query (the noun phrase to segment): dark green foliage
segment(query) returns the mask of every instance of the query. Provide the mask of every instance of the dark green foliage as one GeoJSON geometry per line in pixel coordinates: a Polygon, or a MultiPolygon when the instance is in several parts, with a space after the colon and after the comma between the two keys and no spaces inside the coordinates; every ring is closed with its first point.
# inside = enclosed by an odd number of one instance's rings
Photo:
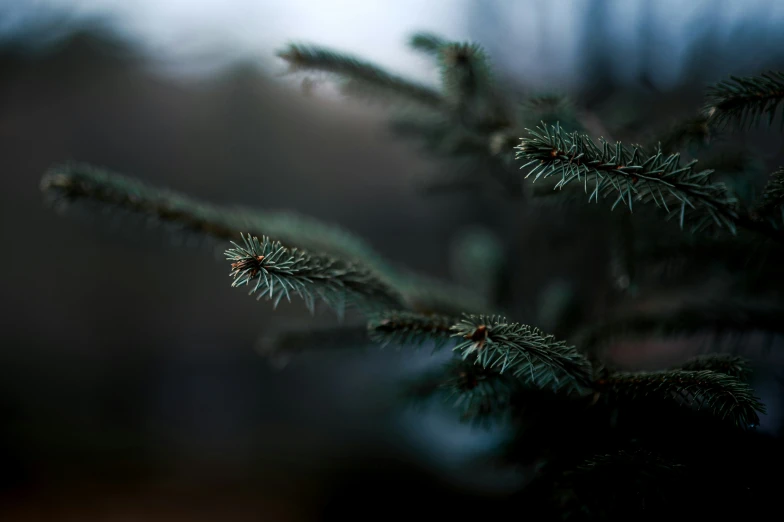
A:
{"type": "Polygon", "coordinates": [[[320,71],[336,75],[345,81],[344,89],[351,94],[381,95],[433,107],[439,107],[442,103],[442,97],[436,90],[389,73],[380,68],[356,58],[339,53],[335,51],[315,46],[292,44],[277,54],[288,62],[292,71],[320,71]]]}
{"type": "Polygon", "coordinates": [[[403,311],[397,311],[393,310],[379,314],[371,318],[368,323],[369,338],[374,341],[384,346],[389,344],[408,345],[419,345],[429,342],[435,342],[436,347],[441,347],[449,341],[452,335],[451,327],[457,320],[453,318],[439,315],[426,315],[403,311]]]}
{"type": "Polygon", "coordinates": [[[768,123],[772,124],[784,99],[784,73],[771,71],[758,76],[746,77],[731,76],[729,80],[722,81],[707,90],[705,112],[710,124],[717,127],[724,127],[732,123],[742,128],[757,126],[762,118],[767,116],[768,123]]]}
{"type": "Polygon", "coordinates": [[[437,397],[459,411],[461,420],[479,426],[489,427],[509,416],[511,411],[510,407],[514,394],[521,389],[522,381],[509,374],[503,374],[495,370],[482,367],[471,362],[457,358],[451,360],[438,369],[428,372],[404,385],[404,398],[418,402],[437,397]]]}
{"type": "Polygon", "coordinates": [[[767,219],[777,228],[784,226],[784,167],[780,167],[771,175],[762,195],[752,211],[761,218],[767,219]]]}
{"type": "Polygon", "coordinates": [[[679,370],[670,370],[658,372],[621,372],[613,373],[597,382],[600,392],[608,394],[612,400],[628,400],[633,401],[652,396],[656,400],[669,400],[698,409],[704,409],[719,418],[724,419],[742,428],[752,428],[759,425],[759,418],[757,412],[765,413],[765,408],[746,383],[733,376],[708,370],[695,371],[679,370]]]}
{"type": "MultiPolygon", "coordinates": [[[[737,153],[721,143],[716,130],[733,122],[745,127],[777,116],[784,92],[783,73],[725,81],[709,90],[707,111],[671,126],[650,148],[592,140],[588,134],[602,135],[604,126],[588,107],[559,94],[539,94],[510,102],[483,49],[476,44],[452,42],[430,33],[417,33],[409,42],[412,49],[439,61],[442,83],[439,90],[418,84],[360,59],[316,46],[292,45],[279,54],[295,71],[322,72],[337,77],[344,93],[396,103],[391,126],[396,135],[417,140],[425,151],[454,163],[431,188],[481,190],[493,179],[510,193],[558,202],[611,200],[636,211],[605,219],[609,268],[596,276],[612,280],[609,311],[600,305],[579,335],[568,335],[579,328],[574,280],[557,289],[551,311],[537,310],[541,323],[574,343],[563,342],[535,327],[495,315],[499,291],[516,292],[507,272],[511,264],[528,271],[524,258],[480,234],[469,234],[453,248],[451,265],[466,289],[393,267],[362,240],[337,228],[298,216],[215,206],[84,165],[59,166],[45,175],[41,188],[62,202],[88,201],[148,216],[185,230],[225,240],[249,233],[225,253],[232,266],[233,286],[244,286],[275,303],[298,295],[312,313],[320,300],[342,315],[348,307],[356,307],[368,317],[368,324],[315,331],[276,332],[261,343],[264,354],[281,361],[301,351],[364,347],[369,340],[379,344],[452,346],[454,356],[447,364],[410,382],[403,394],[408,401],[441,396],[460,411],[461,419],[487,426],[503,419],[515,433],[503,454],[514,467],[535,466],[537,474],[520,504],[535,520],[551,520],[536,509],[567,519],[659,520],[666,516],[743,515],[766,482],[752,471],[766,456],[753,432],[766,408],[750,388],[750,363],[740,357],[713,354],[697,357],[673,368],[650,371],[616,371],[606,359],[608,345],[617,340],[662,339],[676,335],[783,334],[783,313],[773,279],[784,256],[773,249],[784,241],[784,169],[772,174],[761,197],[754,197],[762,161],[745,149],[737,153]],[[678,292],[658,287],[672,282],[655,270],[674,261],[681,264],[678,292]],[[680,150],[702,158],[681,164],[680,150]],[[520,182],[525,176],[537,182],[523,193],[520,182]],[[659,207],[680,226],[663,224],[659,207]],[[703,291],[728,281],[722,292],[703,291]],[[513,160],[522,160],[523,176],[513,160]]],[[[484,214],[471,193],[471,211],[484,214]]]]}
{"type": "Polygon", "coordinates": [[[413,49],[428,55],[435,56],[437,57],[442,47],[448,44],[448,41],[447,41],[435,34],[426,32],[417,32],[410,37],[409,42],[409,46],[413,49]]]}
{"type": "Polygon", "coordinates": [[[143,215],[175,229],[175,233],[191,232],[225,241],[236,239],[245,231],[251,236],[266,236],[290,245],[295,245],[313,254],[321,254],[364,267],[387,285],[404,291],[405,306],[420,311],[436,311],[442,313],[458,313],[475,308],[486,309],[483,298],[470,291],[430,278],[394,268],[363,240],[339,227],[288,212],[261,212],[245,208],[213,205],[172,191],[154,187],[132,178],[84,164],[65,164],[51,169],[42,179],[41,187],[58,205],[83,202],[143,215]]]}
{"type": "Polygon", "coordinates": [[[472,359],[485,368],[493,368],[503,373],[507,371],[536,387],[558,390],[562,389],[578,391],[591,383],[592,370],[590,362],[572,346],[530,326],[512,322],[501,316],[467,316],[453,326],[454,336],[463,339],[454,349],[466,359],[472,359]]]}
{"type": "Polygon", "coordinates": [[[243,236],[244,245],[234,244],[234,248],[226,250],[226,257],[231,262],[233,282],[232,286],[237,287],[245,285],[252,286],[250,293],[258,292],[258,298],[265,297],[273,301],[275,308],[284,296],[289,301],[292,293],[302,298],[310,311],[314,312],[316,301],[321,300],[325,302],[342,316],[347,306],[355,305],[364,308],[402,308],[402,297],[371,272],[359,266],[324,255],[315,255],[296,249],[289,249],[265,236],[260,241],[258,237],[243,236]]]}
{"type": "Polygon", "coordinates": [[[702,371],[707,370],[728,375],[742,381],[748,381],[752,373],[747,360],[742,357],[723,354],[710,354],[696,357],[686,362],[677,369],[687,371],[702,371]]]}
{"type": "Polygon", "coordinates": [[[315,253],[325,253],[365,264],[386,273],[389,269],[377,253],[363,240],[338,227],[313,219],[287,212],[261,212],[245,208],[213,205],[176,192],[152,186],[138,180],[86,164],[65,164],[51,169],[42,179],[41,188],[55,199],[56,203],[96,202],[106,206],[139,213],[177,228],[228,241],[235,239],[243,232],[258,236],[267,235],[285,243],[293,244],[315,253]]]}
{"type": "Polygon", "coordinates": [[[735,231],[739,218],[733,207],[734,200],[723,185],[710,182],[711,171],[695,171],[696,161],[681,166],[679,154],[665,155],[659,150],[649,155],[636,145],[630,149],[617,142],[614,146],[602,140],[598,146],[586,135],[565,132],[557,125],[549,127],[543,126],[529,132],[529,137],[523,138],[518,148],[517,157],[526,162],[521,168],[531,168],[526,177],[533,175],[535,180],[555,175],[559,177],[556,188],[562,188],[575,181],[583,183],[589,202],[615,195],[614,209],[620,202],[633,210],[633,202],[653,203],[664,208],[683,225],[687,213],[695,214],[691,229],[698,230],[714,225],[735,231]]]}

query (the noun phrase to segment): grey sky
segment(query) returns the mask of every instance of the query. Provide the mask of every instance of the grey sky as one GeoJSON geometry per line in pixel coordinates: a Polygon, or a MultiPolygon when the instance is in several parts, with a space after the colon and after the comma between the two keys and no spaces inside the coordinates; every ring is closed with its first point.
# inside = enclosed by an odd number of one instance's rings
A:
{"type": "MultiPolygon", "coordinates": [[[[456,39],[478,39],[487,45],[501,66],[539,82],[569,82],[581,50],[580,22],[595,4],[589,0],[5,0],[0,7],[0,32],[19,31],[31,22],[55,12],[77,20],[100,16],[151,54],[180,70],[200,70],[238,57],[249,57],[273,67],[277,65],[272,56],[274,49],[291,40],[309,41],[357,53],[395,70],[425,79],[434,75],[428,64],[407,52],[404,45],[406,36],[416,30],[429,30],[456,39]]],[[[626,60],[624,74],[634,74],[641,27],[655,27],[656,62],[661,62],[659,80],[665,84],[678,77],[684,52],[701,27],[709,27],[719,40],[732,38],[732,28],[750,18],[764,31],[784,26],[784,2],[773,0],[607,0],[609,33],[603,36],[619,59],[626,60]]]]}

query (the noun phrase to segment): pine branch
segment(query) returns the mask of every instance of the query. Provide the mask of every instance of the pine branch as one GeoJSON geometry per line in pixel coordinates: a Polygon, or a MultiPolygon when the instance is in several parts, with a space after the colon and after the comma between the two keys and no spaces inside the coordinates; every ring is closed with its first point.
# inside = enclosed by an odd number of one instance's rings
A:
{"type": "MultiPolygon", "coordinates": [[[[768,125],[772,124],[784,99],[784,72],[769,71],[759,76],[743,77],[731,76],[729,80],[722,81],[708,89],[706,96],[706,105],[704,110],[710,124],[717,127],[724,127],[732,123],[736,124],[743,129],[757,126],[764,116],[768,116],[768,125]]],[[[784,128],[784,120],[781,127],[784,128]]]]}
{"type": "Polygon", "coordinates": [[[698,371],[670,370],[657,372],[617,372],[596,381],[597,389],[602,393],[607,393],[615,399],[624,399],[635,401],[644,398],[651,398],[658,400],[674,401],[679,404],[699,409],[704,409],[716,417],[730,422],[739,427],[754,427],[760,424],[757,412],[765,414],[765,408],[746,383],[732,376],[707,370],[698,371]]]}
{"type": "Polygon", "coordinates": [[[448,41],[432,33],[426,32],[417,32],[412,35],[409,40],[409,47],[415,50],[431,56],[438,56],[441,48],[448,44],[448,41]]]}
{"type": "Polygon", "coordinates": [[[521,387],[519,380],[508,374],[502,374],[495,370],[485,368],[458,358],[448,362],[441,367],[409,382],[404,387],[404,399],[418,401],[422,401],[438,395],[453,407],[459,410],[461,420],[478,425],[488,426],[491,422],[499,420],[509,413],[513,396],[521,387]]]}
{"type": "Polygon", "coordinates": [[[233,287],[252,286],[250,294],[258,292],[258,298],[265,297],[273,301],[275,308],[284,296],[289,302],[292,293],[301,297],[310,311],[314,313],[316,300],[323,300],[342,317],[347,306],[357,306],[364,309],[402,308],[402,299],[398,293],[371,272],[357,265],[324,255],[315,255],[296,249],[289,249],[265,236],[260,241],[258,237],[243,236],[243,245],[234,244],[234,248],[228,249],[225,254],[232,266],[233,287]]]}
{"type": "Polygon", "coordinates": [[[507,371],[537,387],[557,390],[580,391],[584,386],[589,386],[592,380],[592,367],[589,361],[572,346],[568,346],[565,342],[559,341],[535,328],[517,323],[510,323],[502,316],[474,316],[468,315],[453,327],[454,336],[463,339],[453,350],[462,353],[464,359],[475,358],[475,362],[485,368],[491,368],[503,373],[507,371]]]}
{"type": "Polygon", "coordinates": [[[651,202],[666,209],[670,217],[678,217],[682,228],[687,212],[696,214],[692,228],[698,230],[714,224],[734,232],[739,224],[745,224],[734,208],[734,201],[723,185],[710,182],[710,171],[694,171],[695,161],[681,167],[679,154],[665,155],[660,150],[649,156],[638,145],[628,149],[618,142],[614,147],[601,139],[598,147],[588,136],[577,133],[566,133],[557,125],[548,128],[544,126],[529,131],[530,137],[521,140],[516,157],[528,161],[521,168],[533,167],[525,177],[534,176],[534,180],[554,175],[561,176],[556,188],[562,188],[574,181],[583,181],[586,194],[590,183],[594,186],[588,201],[613,194],[617,195],[613,208],[622,203],[632,210],[634,201],[645,203],[651,202]]]}
{"type": "Polygon", "coordinates": [[[450,342],[452,334],[451,327],[457,320],[448,316],[434,315],[427,315],[403,311],[392,310],[381,313],[371,317],[368,323],[368,331],[370,339],[385,346],[389,344],[408,345],[421,345],[428,342],[434,342],[437,349],[450,342]]]}
{"type": "Polygon", "coordinates": [[[611,317],[606,321],[590,327],[579,337],[580,346],[585,350],[592,351],[615,340],[648,338],[658,336],[685,335],[703,332],[718,334],[736,332],[748,332],[759,331],[771,333],[784,334],[784,324],[781,320],[784,315],[784,310],[778,303],[766,301],[750,301],[738,300],[732,301],[692,300],[674,304],[668,302],[666,306],[659,309],[647,310],[628,310],[611,317]]]}
{"type": "Polygon", "coordinates": [[[754,206],[752,212],[761,218],[768,219],[778,227],[784,226],[784,167],[780,167],[775,172],[771,174],[768,182],[759,201],[754,206]]]}
{"type": "Polygon", "coordinates": [[[691,359],[675,369],[687,371],[710,371],[725,374],[745,382],[749,380],[752,372],[746,359],[741,357],[721,354],[712,354],[695,357],[691,359]]]}
{"type": "Polygon", "coordinates": [[[439,53],[443,86],[447,98],[461,106],[468,103],[471,99],[485,95],[489,92],[493,75],[488,59],[482,47],[477,44],[467,43],[452,43],[440,46],[439,53]]]}
{"type": "Polygon", "coordinates": [[[190,231],[221,240],[230,241],[244,231],[257,236],[268,235],[286,243],[294,244],[311,252],[327,254],[371,266],[383,273],[390,272],[389,267],[365,241],[342,229],[313,219],[287,212],[260,212],[244,208],[213,205],[184,195],[180,193],[155,187],[135,179],[85,164],[67,164],[50,168],[41,181],[41,189],[54,198],[56,203],[94,202],[106,207],[120,209],[148,216],[161,223],[170,224],[181,230],[190,231]]]}
{"type": "Polygon", "coordinates": [[[320,47],[308,45],[293,44],[278,52],[278,56],[287,61],[292,72],[301,70],[318,71],[336,75],[346,82],[344,86],[345,91],[354,94],[362,93],[385,96],[410,101],[433,108],[440,108],[442,104],[442,97],[436,90],[392,74],[374,65],[351,56],[320,47]]]}

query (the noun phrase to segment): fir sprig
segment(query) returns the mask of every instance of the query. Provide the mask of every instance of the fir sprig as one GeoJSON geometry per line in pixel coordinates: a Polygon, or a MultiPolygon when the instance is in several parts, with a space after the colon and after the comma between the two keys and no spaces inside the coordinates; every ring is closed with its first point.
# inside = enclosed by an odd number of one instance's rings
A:
{"type": "Polygon", "coordinates": [[[436,396],[440,397],[451,406],[459,410],[461,420],[478,425],[487,426],[493,421],[499,420],[511,413],[511,403],[516,392],[521,389],[521,381],[510,374],[503,374],[494,369],[485,368],[456,357],[438,368],[412,380],[404,386],[404,398],[420,401],[436,396]]]}
{"type": "MultiPolygon", "coordinates": [[[[709,88],[706,94],[706,104],[704,110],[710,124],[719,127],[724,127],[731,123],[737,124],[741,128],[750,128],[758,125],[761,119],[767,115],[769,125],[773,122],[784,99],[784,72],[770,71],[757,76],[743,77],[733,76],[709,88]]],[[[784,128],[784,118],[781,126],[784,128]]]]}
{"type": "Polygon", "coordinates": [[[531,326],[510,322],[506,318],[499,316],[465,316],[465,317],[452,328],[455,336],[463,340],[453,349],[462,354],[465,359],[472,358],[484,368],[493,368],[503,373],[507,371],[536,387],[560,390],[578,391],[592,383],[592,367],[588,359],[573,347],[531,326]]]}
{"type": "Polygon", "coordinates": [[[417,32],[410,36],[408,44],[410,48],[428,55],[437,57],[440,50],[443,46],[448,45],[448,41],[433,33],[425,32],[417,32]]]}
{"type": "Polygon", "coordinates": [[[712,415],[729,421],[740,427],[747,428],[759,425],[758,413],[765,413],[765,407],[753,393],[748,384],[733,376],[708,370],[693,371],[681,370],[669,370],[656,372],[616,372],[603,379],[597,380],[597,386],[600,391],[607,393],[614,399],[635,401],[644,398],[652,398],[657,400],[674,401],[679,404],[709,411],[712,415]]]}
{"type": "Polygon", "coordinates": [[[703,229],[713,224],[728,229],[734,233],[740,219],[734,207],[735,200],[721,183],[712,183],[710,177],[711,171],[696,171],[696,160],[681,166],[679,154],[665,155],[660,149],[649,155],[638,146],[628,148],[619,143],[613,145],[601,139],[598,146],[589,136],[575,132],[566,133],[557,125],[548,127],[544,125],[529,131],[529,137],[523,138],[517,148],[516,157],[526,162],[521,169],[532,167],[526,177],[533,175],[535,180],[555,175],[561,177],[555,187],[560,189],[575,181],[583,182],[586,194],[593,184],[588,201],[615,194],[614,208],[621,203],[633,210],[633,202],[647,203],[652,202],[668,211],[670,217],[677,217],[682,228],[687,214],[696,214],[692,226],[693,230],[703,229]]]}
{"type": "Polygon", "coordinates": [[[389,344],[408,345],[419,345],[433,341],[438,349],[451,340],[452,334],[451,327],[457,320],[448,316],[420,314],[406,311],[390,310],[378,314],[371,317],[368,323],[368,331],[370,339],[384,346],[389,344]]]}
{"type": "Polygon", "coordinates": [[[687,371],[702,371],[707,370],[728,375],[742,381],[747,382],[751,375],[752,371],[749,365],[749,361],[742,357],[724,354],[710,354],[695,357],[687,361],[675,369],[687,371]]]}
{"type": "Polygon", "coordinates": [[[283,297],[290,301],[291,293],[303,298],[308,309],[313,313],[318,300],[324,301],[341,316],[348,306],[357,306],[365,309],[402,308],[402,300],[398,293],[369,271],[357,265],[328,256],[311,254],[297,249],[289,249],[265,236],[261,238],[242,235],[243,246],[233,242],[234,248],[226,250],[226,257],[231,263],[232,287],[251,286],[250,294],[258,292],[258,298],[265,297],[272,300],[276,307],[283,297]]]}
{"type": "Polygon", "coordinates": [[[390,73],[374,65],[354,57],[321,47],[311,45],[293,44],[278,52],[278,56],[289,63],[291,71],[319,71],[335,75],[345,81],[344,90],[356,94],[365,92],[409,101],[435,108],[441,107],[443,101],[441,95],[437,90],[390,73]]]}
{"type": "Polygon", "coordinates": [[[184,231],[189,231],[223,240],[229,241],[246,231],[253,235],[267,235],[289,244],[293,244],[310,252],[328,254],[376,268],[380,272],[388,272],[389,268],[373,248],[362,239],[339,227],[290,212],[263,212],[240,207],[233,207],[210,204],[174,191],[153,186],[139,180],[87,164],[69,163],[53,167],[45,174],[41,182],[41,189],[59,203],[95,202],[108,208],[115,208],[148,216],[152,219],[184,231]]]}
{"type": "Polygon", "coordinates": [[[760,199],[754,206],[753,211],[758,216],[768,219],[778,227],[784,226],[784,166],[779,168],[771,174],[760,199]]]}

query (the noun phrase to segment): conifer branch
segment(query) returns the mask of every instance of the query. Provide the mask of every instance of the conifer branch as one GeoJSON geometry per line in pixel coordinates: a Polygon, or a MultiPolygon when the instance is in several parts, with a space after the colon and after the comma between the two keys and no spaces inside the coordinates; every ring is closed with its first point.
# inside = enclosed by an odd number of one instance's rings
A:
{"type": "Polygon", "coordinates": [[[721,419],[727,420],[737,426],[745,428],[759,425],[758,412],[765,414],[765,407],[753,393],[749,385],[733,376],[708,370],[695,371],[677,370],[655,372],[617,372],[595,382],[600,393],[606,392],[616,399],[635,401],[644,398],[673,401],[681,405],[707,410],[713,415],[721,419]]]}
{"type": "Polygon", "coordinates": [[[451,341],[452,332],[451,327],[457,320],[448,316],[419,314],[411,312],[391,310],[383,312],[371,317],[368,323],[368,331],[370,339],[385,346],[389,344],[408,345],[419,345],[429,342],[434,342],[437,349],[451,341]]]}
{"type": "Polygon", "coordinates": [[[258,299],[264,297],[273,301],[275,308],[284,296],[289,301],[293,293],[303,299],[308,309],[314,313],[316,300],[322,300],[335,310],[341,318],[347,306],[357,306],[365,309],[402,308],[402,299],[399,294],[371,272],[357,265],[324,255],[314,255],[300,250],[287,248],[265,236],[260,241],[258,237],[243,236],[243,245],[234,244],[234,248],[226,250],[226,257],[231,263],[234,288],[245,285],[251,287],[250,294],[258,292],[258,299]]]}
{"type": "Polygon", "coordinates": [[[441,48],[448,44],[448,41],[432,33],[426,32],[417,32],[412,35],[409,40],[409,47],[415,50],[431,56],[437,57],[441,48]]]}
{"type": "Polygon", "coordinates": [[[520,380],[509,374],[502,374],[493,369],[485,368],[456,357],[441,367],[409,382],[404,389],[404,397],[419,401],[439,396],[460,412],[461,420],[481,425],[486,425],[493,420],[497,420],[510,413],[511,402],[515,392],[521,388],[520,380]]]}
{"type": "Polygon", "coordinates": [[[323,253],[371,266],[382,272],[389,272],[387,265],[369,244],[360,238],[336,226],[326,224],[314,219],[288,212],[261,212],[244,208],[213,205],[174,191],[155,187],[138,180],[86,164],[65,164],[50,169],[44,176],[41,183],[42,190],[54,198],[56,202],[94,202],[109,208],[115,208],[148,216],[162,223],[170,224],[180,229],[195,232],[221,240],[230,241],[245,231],[253,235],[267,235],[286,243],[293,244],[314,253],[323,253]]]}
{"type": "Polygon", "coordinates": [[[466,104],[470,99],[488,94],[492,81],[492,71],[486,55],[481,46],[471,43],[451,43],[447,45],[441,45],[439,53],[443,86],[447,98],[452,100],[459,105],[466,104]]]}
{"type": "Polygon", "coordinates": [[[752,372],[746,359],[738,356],[719,354],[712,354],[695,357],[681,365],[676,369],[687,371],[710,371],[725,374],[745,382],[749,380],[752,372]]]}
{"type": "Polygon", "coordinates": [[[762,196],[752,209],[753,214],[763,218],[769,219],[777,228],[784,226],[784,167],[780,167],[775,172],[771,174],[769,180],[764,189],[762,196]]]}
{"type": "MultiPolygon", "coordinates": [[[[742,129],[750,128],[758,125],[763,116],[768,116],[768,124],[772,124],[784,99],[784,72],[769,71],[758,76],[744,77],[731,76],[729,80],[724,80],[709,88],[706,94],[706,104],[704,110],[710,124],[717,127],[724,127],[731,123],[737,124],[742,129]]],[[[784,121],[781,122],[784,129],[784,121]]]]}
{"type": "Polygon", "coordinates": [[[557,390],[578,391],[591,384],[593,368],[589,360],[574,348],[535,328],[522,324],[509,322],[502,316],[477,316],[467,315],[458,323],[452,327],[455,337],[464,339],[453,349],[462,353],[464,359],[472,358],[484,368],[493,368],[502,373],[507,371],[537,387],[557,390]]]}
{"type": "Polygon", "coordinates": [[[621,203],[632,209],[634,200],[645,204],[651,202],[666,209],[671,217],[677,217],[682,228],[687,214],[697,214],[692,225],[693,230],[699,230],[714,224],[734,232],[741,220],[734,208],[735,201],[722,184],[712,183],[710,179],[711,171],[695,171],[696,160],[681,167],[679,154],[665,155],[659,150],[650,156],[637,146],[628,149],[618,142],[613,146],[601,139],[599,147],[586,135],[565,132],[557,125],[549,127],[543,125],[534,130],[529,130],[529,137],[521,140],[516,157],[527,161],[521,168],[532,167],[526,177],[534,175],[534,180],[555,175],[560,177],[556,187],[560,189],[575,181],[582,181],[586,194],[591,183],[593,188],[588,201],[615,194],[614,208],[621,203]]]}
{"type": "Polygon", "coordinates": [[[376,66],[357,58],[317,46],[293,44],[278,52],[278,56],[288,62],[292,72],[304,70],[313,71],[320,71],[338,76],[346,82],[344,90],[353,94],[364,93],[403,99],[434,108],[440,108],[443,102],[440,93],[431,88],[392,74],[376,66]]]}

